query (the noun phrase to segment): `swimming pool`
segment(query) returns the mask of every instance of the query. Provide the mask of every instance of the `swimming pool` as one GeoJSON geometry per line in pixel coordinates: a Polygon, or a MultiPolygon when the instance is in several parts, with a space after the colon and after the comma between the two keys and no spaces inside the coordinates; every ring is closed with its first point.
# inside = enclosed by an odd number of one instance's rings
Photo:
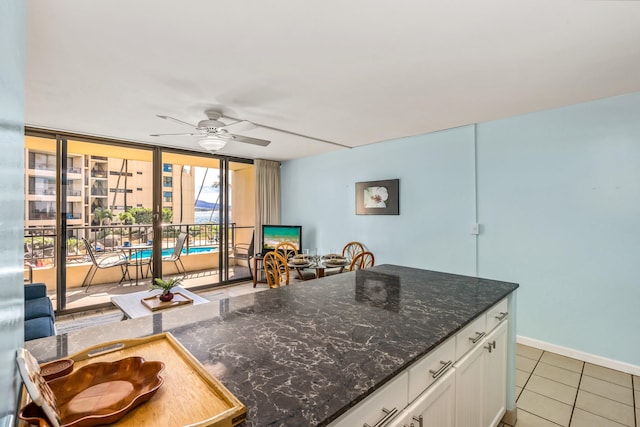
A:
{"type": "MultiPolygon", "coordinates": [[[[130,260],[147,259],[151,257],[152,250],[143,250],[138,252],[132,253],[130,260]]],[[[218,247],[193,247],[189,249],[189,254],[208,253],[214,252],[218,247]]],[[[162,250],[162,257],[166,257],[171,255],[175,249],[172,248],[167,248],[162,250]]],[[[182,255],[188,254],[186,248],[182,248],[182,255]]]]}

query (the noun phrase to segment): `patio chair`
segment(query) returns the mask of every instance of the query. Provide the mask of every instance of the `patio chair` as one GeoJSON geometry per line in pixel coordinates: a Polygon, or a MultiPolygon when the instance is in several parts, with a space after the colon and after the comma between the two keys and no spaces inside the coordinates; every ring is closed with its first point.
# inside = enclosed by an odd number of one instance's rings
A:
{"type": "Polygon", "coordinates": [[[246,261],[248,266],[250,276],[253,277],[253,274],[251,264],[251,259],[255,256],[254,249],[254,241],[255,233],[253,233],[250,243],[238,243],[233,246],[229,254],[229,259],[240,260],[246,261]]]}
{"type": "Polygon", "coordinates": [[[100,269],[106,269],[116,267],[120,267],[122,272],[122,276],[118,284],[121,284],[127,277],[130,283],[132,281],[128,271],[129,261],[125,253],[121,251],[115,251],[96,256],[90,243],[82,236],[86,252],[90,257],[92,264],[83,281],[82,287],[85,287],[85,291],[86,293],[96,273],[100,269]]]}
{"type": "Polygon", "coordinates": [[[288,286],[290,277],[288,264],[285,258],[280,253],[272,251],[264,255],[263,264],[269,288],[279,288],[283,282],[288,286]]]}
{"type": "Polygon", "coordinates": [[[186,270],[180,258],[181,256],[183,247],[188,236],[188,234],[182,231],[178,236],[176,240],[174,245],[174,249],[172,254],[168,256],[162,257],[162,262],[173,262],[178,272],[182,274],[184,278],[186,275],[186,270]],[[182,266],[182,272],[180,269],[182,266]]]}

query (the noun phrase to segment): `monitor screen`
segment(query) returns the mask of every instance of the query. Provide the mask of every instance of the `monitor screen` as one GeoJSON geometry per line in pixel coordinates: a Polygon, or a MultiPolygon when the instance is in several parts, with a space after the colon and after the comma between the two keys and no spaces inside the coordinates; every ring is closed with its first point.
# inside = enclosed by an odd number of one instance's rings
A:
{"type": "Polygon", "coordinates": [[[301,236],[302,238],[301,226],[287,225],[262,225],[262,243],[263,241],[262,253],[274,250],[277,244],[283,242],[289,242],[293,244],[299,252],[301,249],[301,236]]]}

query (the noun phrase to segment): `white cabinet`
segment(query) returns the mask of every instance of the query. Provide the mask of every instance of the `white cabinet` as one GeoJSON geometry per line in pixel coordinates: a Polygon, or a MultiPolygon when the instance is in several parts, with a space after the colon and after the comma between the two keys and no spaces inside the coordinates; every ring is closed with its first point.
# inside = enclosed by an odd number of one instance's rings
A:
{"type": "Polygon", "coordinates": [[[455,398],[456,394],[455,381],[455,373],[453,369],[449,369],[447,373],[442,376],[434,383],[401,413],[388,427],[427,427],[431,426],[444,427],[454,427],[455,413],[455,398]]]}
{"type": "Polygon", "coordinates": [[[386,427],[495,427],[503,417],[506,408],[508,307],[508,299],[505,298],[475,319],[452,337],[412,365],[406,370],[332,423],[330,427],[365,427],[369,426],[386,427]]]}
{"type": "Polygon", "coordinates": [[[496,426],[503,416],[506,410],[507,345],[507,322],[504,322],[488,336],[486,341],[492,348],[491,352],[485,354],[485,383],[484,426],[496,426]]]}
{"type": "Polygon", "coordinates": [[[484,381],[484,353],[486,350],[480,345],[482,341],[479,341],[476,346],[454,365],[455,372],[456,396],[456,427],[484,427],[482,414],[483,410],[482,390],[484,381]]]}
{"type": "Polygon", "coordinates": [[[417,398],[421,393],[435,382],[450,369],[455,361],[455,339],[452,337],[439,346],[434,350],[412,365],[409,370],[409,397],[408,401],[411,402],[417,398]]]}
{"type": "Polygon", "coordinates": [[[504,414],[506,402],[506,343],[507,323],[505,319],[498,327],[482,340],[468,353],[454,365],[456,380],[456,427],[485,427],[496,426],[504,414]]]}
{"type": "Polygon", "coordinates": [[[458,360],[468,351],[476,346],[486,335],[486,313],[477,318],[459,332],[456,336],[456,360],[458,360]]]}
{"type": "Polygon", "coordinates": [[[375,392],[369,397],[346,413],[330,425],[333,427],[355,427],[388,425],[383,420],[390,420],[406,407],[408,403],[408,372],[405,371],[375,392]]]}

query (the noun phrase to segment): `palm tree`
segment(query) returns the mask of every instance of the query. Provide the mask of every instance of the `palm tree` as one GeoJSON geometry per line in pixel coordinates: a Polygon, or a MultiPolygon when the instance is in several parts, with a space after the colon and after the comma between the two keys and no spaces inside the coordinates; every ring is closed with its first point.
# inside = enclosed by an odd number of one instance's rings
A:
{"type": "Polygon", "coordinates": [[[96,207],[94,210],[93,215],[95,220],[99,221],[99,225],[102,226],[105,220],[111,221],[115,216],[110,209],[106,209],[102,207],[96,207]]]}

